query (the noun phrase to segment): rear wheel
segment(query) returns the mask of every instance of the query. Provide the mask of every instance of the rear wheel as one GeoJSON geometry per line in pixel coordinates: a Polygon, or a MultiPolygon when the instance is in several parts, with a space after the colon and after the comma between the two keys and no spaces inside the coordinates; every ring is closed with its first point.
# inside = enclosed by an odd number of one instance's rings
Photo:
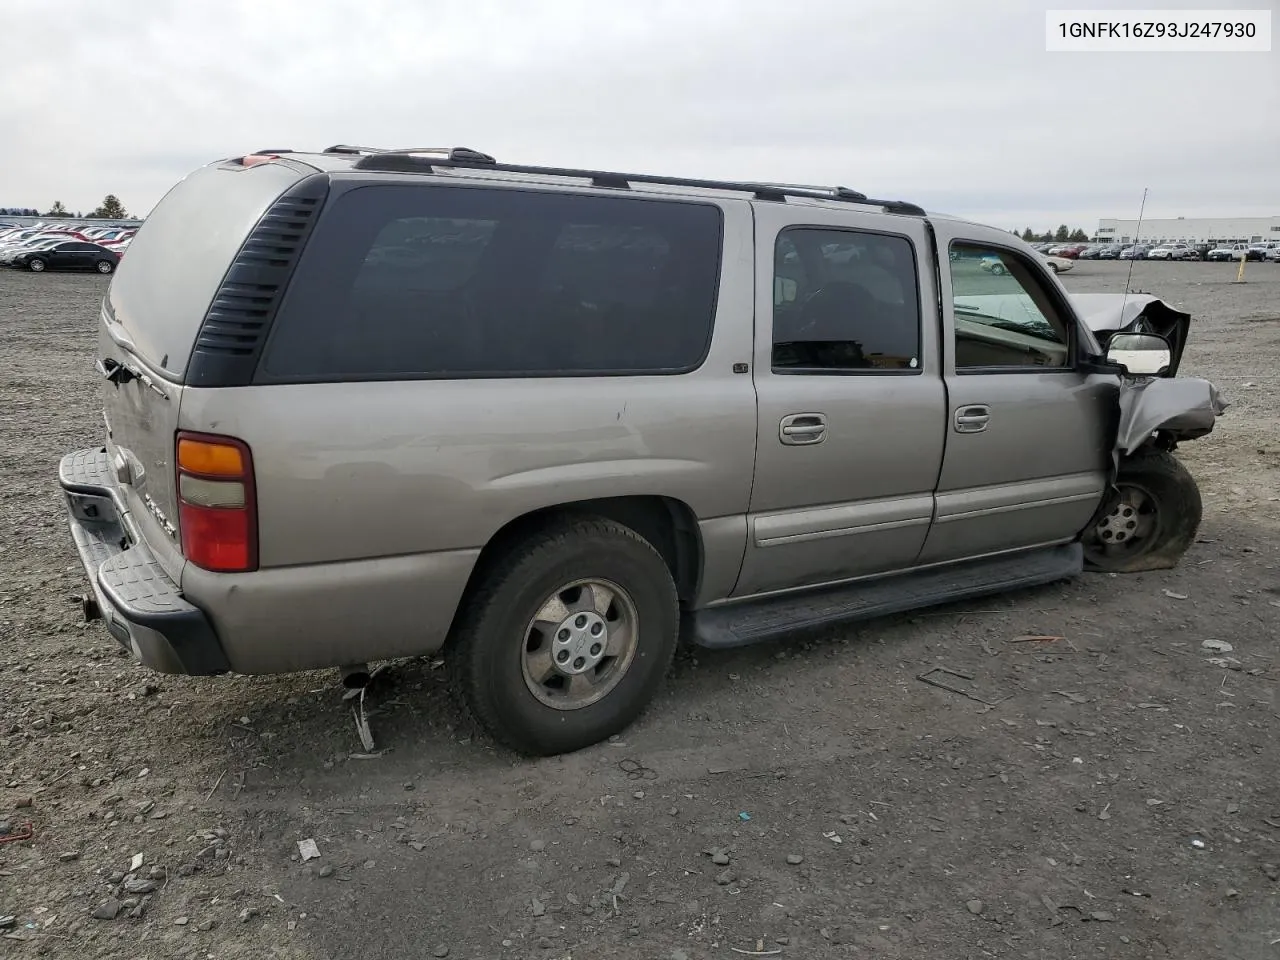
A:
{"type": "Polygon", "coordinates": [[[1195,480],[1177,458],[1163,450],[1137,453],[1121,462],[1116,482],[1117,491],[1103,516],[1083,538],[1086,564],[1093,569],[1108,572],[1129,572],[1173,568],[1193,542],[1202,517],[1202,499],[1195,480]]]}
{"type": "Polygon", "coordinates": [[[114,265],[111,261],[105,260],[97,262],[96,266],[97,272],[103,275],[113,273],[114,265]]]}
{"type": "Polygon", "coordinates": [[[1057,264],[1050,262],[1048,265],[1051,271],[1056,274],[1059,272],[1059,268],[1057,264]]]}
{"type": "Polygon", "coordinates": [[[497,740],[516,751],[531,755],[552,755],[582,749],[623,730],[638,717],[656,693],[673,659],[679,632],[678,602],[670,570],[652,545],[628,528],[602,517],[567,520],[524,541],[486,571],[460,614],[447,656],[453,688],[475,719],[497,740]]]}
{"type": "Polygon", "coordinates": [[[1002,275],[1006,273],[1006,268],[1000,263],[992,264],[991,273],[995,275],[1002,275]]]}
{"type": "Polygon", "coordinates": [[[32,258],[28,263],[28,269],[32,272],[44,272],[47,266],[46,262],[39,258],[32,258]]]}

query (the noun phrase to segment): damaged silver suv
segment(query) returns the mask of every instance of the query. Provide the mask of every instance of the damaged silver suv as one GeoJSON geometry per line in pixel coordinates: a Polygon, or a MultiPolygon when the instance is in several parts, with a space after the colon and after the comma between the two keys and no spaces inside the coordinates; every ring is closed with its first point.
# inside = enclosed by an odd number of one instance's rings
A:
{"type": "Polygon", "coordinates": [[[101,306],[98,360],[106,443],[65,456],[60,469],[73,535],[92,588],[84,607],[142,662],[163,672],[259,674],[338,666],[357,679],[369,661],[443,652],[458,695],[497,740],[531,755],[573,751],[624,729],[655,695],[681,635],[709,648],[749,644],[798,630],[1071,577],[1086,568],[1118,572],[1173,565],[1194,538],[1202,507],[1195,483],[1172,453],[1178,443],[1208,433],[1224,405],[1207,381],[1175,378],[1190,319],[1150,297],[1072,298],[1029,247],[1008,233],[840,188],[711,181],[508,164],[472,150],[331,148],[321,152],[265,151],[208,164],[173,187],[140,229],[101,306]]]}

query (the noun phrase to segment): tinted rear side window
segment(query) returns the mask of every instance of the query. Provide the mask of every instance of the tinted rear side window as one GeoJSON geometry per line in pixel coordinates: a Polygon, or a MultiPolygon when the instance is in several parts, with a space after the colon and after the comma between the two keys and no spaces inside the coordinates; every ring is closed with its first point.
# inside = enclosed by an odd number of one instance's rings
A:
{"type": "Polygon", "coordinates": [[[303,175],[285,164],[268,163],[246,168],[204,167],[188,176],[166,194],[135,235],[114,276],[108,295],[109,307],[135,343],[141,356],[175,378],[183,376],[199,329],[217,289],[244,240],[270,205],[303,175]]]}
{"type": "Polygon", "coordinates": [[[270,339],[259,378],[270,381],[687,373],[701,364],[709,347],[719,274],[722,215],[714,205],[502,189],[385,184],[356,188],[335,199],[322,217],[295,274],[270,339]]]}

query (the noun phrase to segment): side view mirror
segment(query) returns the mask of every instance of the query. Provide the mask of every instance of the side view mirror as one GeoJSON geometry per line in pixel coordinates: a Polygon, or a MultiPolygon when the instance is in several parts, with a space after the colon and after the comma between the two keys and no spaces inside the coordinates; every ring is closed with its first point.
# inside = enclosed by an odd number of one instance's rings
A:
{"type": "Polygon", "coordinates": [[[1128,374],[1136,376],[1156,376],[1167,370],[1171,362],[1172,352],[1169,343],[1163,336],[1147,333],[1139,334],[1117,334],[1110,339],[1107,349],[1107,361],[1123,366],[1128,374]]]}

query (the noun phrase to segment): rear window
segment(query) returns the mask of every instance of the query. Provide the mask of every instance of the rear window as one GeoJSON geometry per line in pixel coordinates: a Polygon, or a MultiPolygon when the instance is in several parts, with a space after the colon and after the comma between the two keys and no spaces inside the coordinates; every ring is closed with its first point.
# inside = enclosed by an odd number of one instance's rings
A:
{"type": "Polygon", "coordinates": [[[720,264],[721,213],[709,204],[500,189],[384,184],[356,188],[335,199],[323,215],[297,269],[270,338],[258,379],[272,381],[355,379],[514,377],[682,373],[701,365],[710,343],[720,264]]]}
{"type": "Polygon", "coordinates": [[[295,169],[272,162],[247,168],[215,166],[204,167],[179,182],[158,204],[135,235],[109,286],[108,302],[115,319],[123,325],[143,358],[177,379],[184,374],[198,331],[217,289],[244,240],[271,203],[301,177],[295,169]]]}

